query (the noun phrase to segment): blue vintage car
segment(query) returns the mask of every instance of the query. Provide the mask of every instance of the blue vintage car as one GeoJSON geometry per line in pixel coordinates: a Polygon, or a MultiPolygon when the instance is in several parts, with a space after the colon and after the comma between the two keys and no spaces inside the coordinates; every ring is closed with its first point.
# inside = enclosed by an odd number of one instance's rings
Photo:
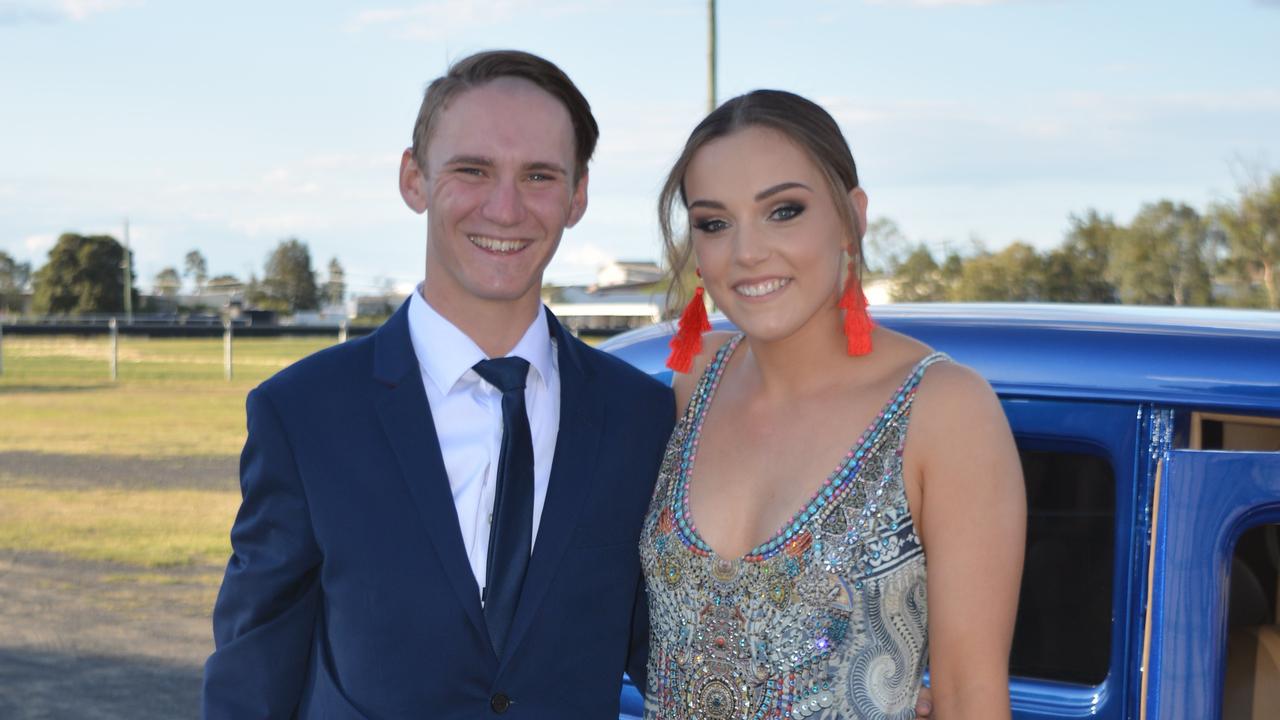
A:
{"type": "MultiPolygon", "coordinates": [[[[1185,720],[1280,718],[1280,532],[1280,312],[1093,306],[927,304],[872,307],[876,321],[944,351],[983,374],[1000,396],[1021,452],[1029,505],[1025,569],[1010,664],[1013,713],[1019,719],[1082,718],[1185,720]]],[[[656,376],[670,377],[663,365],[671,329],[663,324],[617,336],[601,346],[656,376]]],[[[623,718],[642,715],[640,697],[630,686],[623,693],[623,718]]],[[[718,330],[731,327],[722,317],[714,322],[718,330]]]]}

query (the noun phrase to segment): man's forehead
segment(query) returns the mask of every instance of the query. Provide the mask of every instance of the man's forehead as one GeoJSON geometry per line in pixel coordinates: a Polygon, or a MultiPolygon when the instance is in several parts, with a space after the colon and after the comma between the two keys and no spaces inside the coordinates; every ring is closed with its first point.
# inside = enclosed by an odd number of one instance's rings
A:
{"type": "Polygon", "coordinates": [[[567,108],[556,98],[529,81],[520,78],[502,77],[462,91],[442,107],[428,139],[428,155],[435,155],[435,162],[442,162],[453,156],[485,157],[492,161],[513,154],[520,155],[522,163],[571,164],[574,151],[574,129],[567,108]]]}
{"type": "Polygon", "coordinates": [[[560,122],[571,134],[574,127],[568,109],[560,100],[529,80],[516,77],[501,77],[459,91],[442,105],[437,121],[439,125],[451,117],[468,116],[469,121],[477,120],[476,116],[493,121],[501,121],[513,125],[525,124],[535,119],[550,123],[560,122]]]}

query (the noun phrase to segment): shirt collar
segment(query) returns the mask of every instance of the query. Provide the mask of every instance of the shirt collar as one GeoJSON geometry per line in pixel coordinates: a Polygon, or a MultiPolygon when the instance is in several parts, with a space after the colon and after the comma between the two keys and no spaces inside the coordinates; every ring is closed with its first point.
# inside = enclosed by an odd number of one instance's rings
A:
{"type": "MultiPolygon", "coordinates": [[[[478,362],[487,358],[482,349],[458,327],[441,315],[424,300],[419,287],[411,296],[408,314],[411,341],[422,372],[435,384],[442,394],[448,394],[463,377],[478,362]]],[[[555,369],[553,343],[544,313],[540,311],[508,356],[517,356],[527,360],[535,371],[534,375],[544,388],[555,369]]]]}

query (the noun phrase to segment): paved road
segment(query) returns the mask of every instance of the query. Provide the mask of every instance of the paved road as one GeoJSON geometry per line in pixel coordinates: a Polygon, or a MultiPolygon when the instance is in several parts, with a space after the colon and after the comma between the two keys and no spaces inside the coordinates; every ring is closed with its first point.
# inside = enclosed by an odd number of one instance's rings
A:
{"type": "Polygon", "coordinates": [[[214,489],[238,489],[238,457],[152,458],[122,457],[98,455],[69,455],[22,452],[0,452],[0,483],[17,481],[38,483],[41,487],[66,488],[112,487],[214,489]]]}

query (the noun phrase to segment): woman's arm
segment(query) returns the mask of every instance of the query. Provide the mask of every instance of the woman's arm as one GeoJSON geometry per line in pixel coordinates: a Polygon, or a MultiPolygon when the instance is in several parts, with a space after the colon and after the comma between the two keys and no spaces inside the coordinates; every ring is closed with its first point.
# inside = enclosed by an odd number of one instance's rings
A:
{"type": "Polygon", "coordinates": [[[907,449],[908,466],[917,469],[921,494],[917,519],[926,555],[928,579],[930,669],[935,717],[939,720],[1009,718],[1008,663],[1017,605],[1025,543],[1026,503],[1020,460],[1006,419],[996,395],[979,375],[964,367],[945,362],[930,369],[918,392],[907,449]]]}

